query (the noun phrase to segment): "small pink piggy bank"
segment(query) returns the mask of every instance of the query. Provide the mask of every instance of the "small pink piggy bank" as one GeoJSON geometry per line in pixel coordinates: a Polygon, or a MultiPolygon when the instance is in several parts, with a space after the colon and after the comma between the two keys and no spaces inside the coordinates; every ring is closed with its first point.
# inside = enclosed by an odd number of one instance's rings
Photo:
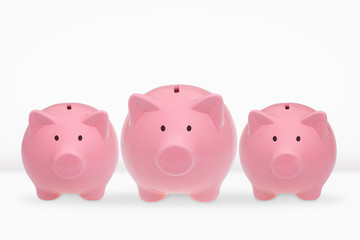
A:
{"type": "Polygon", "coordinates": [[[300,198],[306,200],[315,200],[320,196],[322,188],[331,173],[335,163],[336,155],[336,144],[333,132],[327,121],[327,117],[325,113],[320,111],[316,111],[306,106],[293,103],[288,104],[278,104],[270,106],[261,111],[253,111],[249,113],[248,123],[243,132],[240,141],[240,155],[242,166],[253,187],[255,197],[260,200],[269,200],[275,197],[279,193],[294,193],[300,198]]]}
{"type": "Polygon", "coordinates": [[[129,114],[124,123],[121,140],[122,152],[127,169],[137,183],[139,194],[144,201],[159,201],[169,194],[183,193],[188,194],[197,201],[211,201],[216,199],[219,193],[222,182],[231,168],[236,152],[236,130],[231,116],[224,104],[221,96],[196,87],[184,85],[164,86],[153,90],[144,95],[134,93],[129,100],[129,114]]]}
{"type": "Polygon", "coordinates": [[[38,197],[44,200],[52,200],[57,198],[63,193],[78,193],[83,198],[89,200],[97,200],[103,197],[106,186],[114,171],[118,160],[118,143],[116,134],[106,112],[97,110],[87,105],[79,104],[59,104],[51,106],[41,111],[36,110],[31,112],[29,118],[29,125],[25,133],[22,146],[22,157],[24,166],[29,176],[35,185],[38,197]]]}

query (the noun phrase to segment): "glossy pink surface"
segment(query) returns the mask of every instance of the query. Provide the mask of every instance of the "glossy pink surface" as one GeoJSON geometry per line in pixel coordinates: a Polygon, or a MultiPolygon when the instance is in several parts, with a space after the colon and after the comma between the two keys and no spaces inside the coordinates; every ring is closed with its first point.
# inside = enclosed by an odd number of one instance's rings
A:
{"type": "Polygon", "coordinates": [[[29,118],[29,125],[25,133],[22,146],[22,155],[24,167],[35,186],[37,190],[38,197],[44,200],[50,200],[55,199],[63,193],[76,193],[81,195],[84,199],[91,200],[99,200],[104,194],[105,188],[115,169],[118,159],[118,143],[115,131],[109,120],[106,112],[97,110],[89,106],[81,104],[74,103],[72,104],[59,104],[51,106],[41,111],[36,110],[31,112],[29,118]]]}
{"type": "Polygon", "coordinates": [[[216,199],[219,193],[221,184],[232,166],[236,151],[236,130],[231,116],[224,104],[221,96],[196,87],[184,85],[178,86],[164,86],[153,90],[144,95],[134,93],[129,100],[129,114],[124,123],[121,140],[122,153],[127,168],[137,184],[140,196],[144,201],[157,201],[163,199],[167,194],[180,193],[188,194],[194,199],[200,201],[211,201],[216,199]]]}
{"type": "Polygon", "coordinates": [[[327,121],[327,117],[325,113],[320,111],[316,111],[306,106],[293,103],[288,104],[278,104],[270,106],[260,111],[252,111],[249,115],[249,119],[240,139],[240,157],[243,169],[252,184],[255,197],[261,200],[268,200],[273,198],[279,193],[295,193],[299,198],[307,200],[312,200],[316,199],[320,196],[322,188],[332,171],[335,163],[336,155],[336,144],[333,132],[327,121]]]}

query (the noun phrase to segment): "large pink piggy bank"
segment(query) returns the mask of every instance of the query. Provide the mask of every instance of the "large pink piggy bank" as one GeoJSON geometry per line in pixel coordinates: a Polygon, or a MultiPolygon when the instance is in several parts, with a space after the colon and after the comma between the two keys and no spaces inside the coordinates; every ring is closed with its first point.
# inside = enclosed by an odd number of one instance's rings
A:
{"type": "Polygon", "coordinates": [[[335,163],[336,155],[336,144],[333,132],[327,121],[327,117],[325,113],[320,111],[316,111],[306,106],[298,104],[293,103],[289,104],[277,104],[266,108],[261,111],[254,111],[250,112],[247,125],[242,134],[240,142],[240,155],[242,166],[253,187],[254,194],[257,199],[264,200],[269,200],[275,197],[279,193],[294,193],[300,198],[306,200],[313,200],[319,198],[323,186],[331,173],[335,163]]]}
{"type": "Polygon", "coordinates": [[[157,201],[162,199],[168,194],[184,193],[189,195],[197,201],[211,201],[216,199],[219,193],[222,182],[231,168],[236,152],[236,130],[231,116],[224,104],[221,96],[196,87],[183,85],[165,86],[153,90],[144,95],[134,93],[129,100],[129,114],[124,123],[121,140],[122,152],[127,169],[137,183],[139,194],[144,201],[157,201]]]}
{"type": "Polygon", "coordinates": [[[78,193],[83,198],[89,200],[97,200],[102,198],[107,184],[111,177],[115,169],[118,159],[118,143],[116,134],[106,112],[97,110],[87,105],[79,104],[59,104],[51,106],[41,111],[36,110],[31,112],[29,118],[29,125],[25,133],[22,146],[22,156],[24,166],[29,176],[35,185],[38,197],[44,200],[50,200],[55,199],[63,193],[78,193]]]}

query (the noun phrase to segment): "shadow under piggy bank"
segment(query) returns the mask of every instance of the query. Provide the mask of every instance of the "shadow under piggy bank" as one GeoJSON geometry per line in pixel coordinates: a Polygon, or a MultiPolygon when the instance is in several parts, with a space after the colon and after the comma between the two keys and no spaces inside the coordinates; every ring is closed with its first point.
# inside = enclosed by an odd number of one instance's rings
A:
{"type": "Polygon", "coordinates": [[[36,196],[30,195],[26,195],[21,199],[28,204],[35,204],[58,205],[60,202],[62,206],[68,205],[71,206],[84,206],[88,205],[91,206],[114,207],[129,207],[138,206],[149,207],[154,206],[158,207],[163,206],[189,207],[212,206],[230,207],[257,206],[281,206],[283,207],[299,205],[322,204],[336,204],[345,200],[338,195],[324,194],[318,199],[313,201],[300,200],[295,194],[280,194],[272,200],[266,201],[257,200],[251,193],[231,192],[221,194],[217,200],[209,202],[199,202],[192,199],[186,194],[171,194],[161,201],[155,202],[146,202],[140,199],[137,192],[131,193],[123,193],[118,192],[105,195],[103,199],[95,201],[90,201],[82,199],[78,194],[63,194],[58,199],[49,201],[40,200],[36,196]]]}

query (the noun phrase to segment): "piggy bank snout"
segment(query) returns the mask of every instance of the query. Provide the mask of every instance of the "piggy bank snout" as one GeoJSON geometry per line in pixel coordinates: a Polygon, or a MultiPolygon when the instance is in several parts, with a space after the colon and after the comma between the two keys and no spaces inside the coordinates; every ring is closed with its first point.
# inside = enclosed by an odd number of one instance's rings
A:
{"type": "Polygon", "coordinates": [[[302,164],[300,159],[294,154],[290,153],[283,153],[276,156],[275,156],[271,164],[271,169],[276,176],[283,178],[292,178],[297,176],[300,172],[302,168],[302,164]]]}
{"type": "Polygon", "coordinates": [[[162,150],[159,155],[157,159],[158,166],[162,172],[163,172],[168,175],[182,175],[186,173],[192,168],[193,162],[193,158],[189,150],[183,147],[179,146],[169,146],[162,150]]]}
{"type": "Polygon", "coordinates": [[[74,154],[63,154],[56,158],[53,165],[53,169],[56,174],[60,177],[66,179],[72,179],[78,177],[83,171],[84,167],[84,163],[82,159],[78,156],[74,154]]]}

